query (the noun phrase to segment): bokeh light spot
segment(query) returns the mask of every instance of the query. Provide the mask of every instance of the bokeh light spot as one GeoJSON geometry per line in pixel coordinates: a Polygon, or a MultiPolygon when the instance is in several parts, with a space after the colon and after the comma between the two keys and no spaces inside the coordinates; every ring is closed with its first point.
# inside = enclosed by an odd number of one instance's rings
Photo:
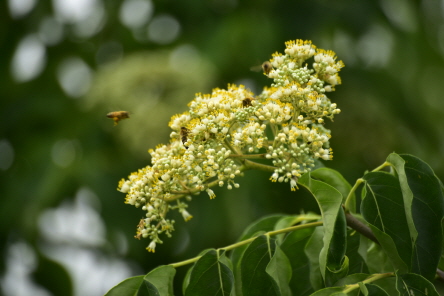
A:
{"type": "Polygon", "coordinates": [[[0,294],[5,295],[19,295],[48,296],[53,295],[41,287],[37,285],[32,281],[31,274],[37,267],[37,260],[35,252],[32,247],[24,242],[20,241],[21,242],[15,242],[10,244],[7,249],[4,260],[5,264],[5,271],[0,279],[0,294]]]}
{"type": "Polygon", "coordinates": [[[151,17],[153,12],[153,5],[151,1],[145,0],[127,0],[123,2],[123,3],[120,9],[119,14],[120,21],[129,28],[135,29],[140,27],[147,23],[151,17]]]}
{"type": "Polygon", "coordinates": [[[356,51],[359,55],[364,64],[370,67],[381,68],[385,66],[389,60],[392,54],[393,50],[394,42],[392,34],[390,31],[381,25],[373,25],[370,29],[366,34],[362,36],[357,45],[356,51]]]}
{"type": "Polygon", "coordinates": [[[63,29],[62,24],[55,19],[51,17],[45,17],[41,22],[39,27],[39,31],[38,33],[40,40],[42,40],[45,44],[50,46],[58,44],[62,39],[63,37],[63,29]]]}
{"type": "Polygon", "coordinates": [[[53,6],[57,19],[62,22],[73,23],[85,20],[93,9],[97,6],[96,0],[53,0],[53,6]]]}
{"type": "Polygon", "coordinates": [[[57,76],[60,84],[63,90],[67,95],[75,98],[84,95],[89,89],[91,81],[92,76],[92,72],[88,65],[81,59],[76,57],[72,57],[65,60],[59,65],[57,76]]]}
{"type": "Polygon", "coordinates": [[[44,211],[39,218],[39,227],[46,240],[53,243],[74,243],[89,246],[99,246],[104,243],[105,227],[100,217],[95,208],[100,208],[100,202],[94,193],[90,190],[85,188],[80,188],[77,193],[74,201],[67,201],[57,208],[44,211]]]}
{"type": "Polygon", "coordinates": [[[14,54],[12,61],[12,74],[15,80],[19,82],[25,82],[33,79],[39,75],[42,71],[46,63],[46,50],[44,46],[37,36],[33,35],[28,35],[21,40],[14,54]]]}
{"type": "Polygon", "coordinates": [[[173,42],[178,36],[180,32],[180,24],[176,19],[171,16],[167,15],[163,15],[154,18],[150,24],[148,28],[148,38],[152,41],[156,43],[163,44],[167,44],[173,42]]]}
{"type": "Polygon", "coordinates": [[[34,7],[36,3],[36,0],[8,0],[8,5],[11,17],[14,18],[19,18],[24,16],[30,12],[34,7]]]}

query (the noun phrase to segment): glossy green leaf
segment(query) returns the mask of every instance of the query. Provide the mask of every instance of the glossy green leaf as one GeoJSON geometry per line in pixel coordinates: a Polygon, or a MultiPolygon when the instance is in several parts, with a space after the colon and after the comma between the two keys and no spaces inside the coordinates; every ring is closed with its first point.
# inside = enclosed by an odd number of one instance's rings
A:
{"type": "Polygon", "coordinates": [[[233,289],[234,281],[234,277],[232,271],[226,265],[219,261],[219,256],[215,250],[209,250],[196,262],[191,273],[188,287],[186,288],[185,295],[197,296],[200,295],[204,296],[219,295],[227,296],[230,295],[233,289]]]}
{"type": "Polygon", "coordinates": [[[270,262],[266,268],[266,272],[273,278],[276,283],[277,287],[279,290],[279,295],[288,296],[292,295],[289,284],[290,280],[292,276],[292,268],[289,260],[285,254],[277,244],[276,244],[274,253],[272,257],[270,262]]]}
{"type": "MultiPolygon", "coordinates": [[[[182,284],[182,293],[185,294],[185,292],[190,282],[190,277],[193,269],[195,265],[194,263],[189,269],[188,269],[182,284]]],[[[200,252],[198,256],[202,256],[206,254],[209,251],[215,249],[208,248],[210,249],[206,249],[200,252]]]]}
{"type": "Polygon", "coordinates": [[[170,266],[166,265],[167,266],[161,266],[156,268],[147,274],[144,278],[145,284],[147,288],[149,295],[155,296],[159,295],[160,296],[167,296],[173,294],[173,281],[176,271],[176,269],[170,266]]]}
{"type": "Polygon", "coordinates": [[[349,274],[364,273],[368,273],[368,269],[366,264],[364,260],[361,256],[359,252],[361,244],[361,239],[362,235],[353,230],[348,230],[346,255],[349,259],[349,274]]]}
{"type": "Polygon", "coordinates": [[[400,294],[399,293],[396,288],[396,277],[394,276],[390,277],[386,277],[370,283],[378,286],[382,289],[387,292],[388,295],[393,296],[397,296],[400,294]]]}
{"type": "Polygon", "coordinates": [[[405,167],[405,162],[400,155],[395,153],[391,153],[387,158],[387,162],[390,162],[396,171],[401,190],[404,203],[403,204],[406,217],[406,222],[408,226],[412,240],[415,242],[418,234],[414,224],[412,213],[413,194],[409,186],[406,174],[405,167]]]}
{"type": "Polygon", "coordinates": [[[279,295],[279,290],[275,281],[269,275],[265,270],[270,262],[275,249],[274,239],[263,236],[259,236],[247,248],[242,258],[240,267],[242,284],[242,293],[244,296],[267,295],[279,295]]]}
{"type": "Polygon", "coordinates": [[[390,174],[383,172],[372,172],[364,175],[365,184],[363,190],[363,199],[361,205],[361,212],[365,220],[370,223],[370,227],[383,248],[386,252],[394,267],[404,273],[408,271],[411,263],[412,245],[410,234],[404,209],[404,204],[400,186],[397,178],[390,174]]]}
{"type": "MultiPolygon", "coordinates": [[[[282,218],[287,217],[287,215],[273,215],[271,216],[264,217],[256,221],[250,225],[246,229],[238,240],[238,241],[242,241],[246,239],[250,238],[262,232],[263,233],[270,231],[275,230],[275,226],[278,221],[282,218]]],[[[231,255],[231,259],[235,267],[239,263],[243,253],[248,246],[242,246],[234,249],[231,255]]]]}
{"type": "MultiPolygon", "coordinates": [[[[139,289],[143,283],[145,275],[141,275],[141,276],[132,277],[124,280],[107,292],[104,296],[136,296],[140,295],[139,293],[139,289]]],[[[147,295],[149,294],[144,294],[147,295]]]]}
{"type": "MultiPolygon", "coordinates": [[[[302,222],[308,222],[317,221],[321,220],[321,216],[317,214],[311,213],[306,213],[308,214],[303,214],[290,216],[282,217],[275,225],[275,230],[283,229],[284,228],[293,226],[302,222]]],[[[280,234],[274,237],[280,242],[281,244],[284,238],[288,234],[280,234]]]]}
{"type": "Polygon", "coordinates": [[[292,276],[290,282],[290,286],[293,293],[295,295],[303,296],[308,295],[314,291],[310,282],[310,265],[309,260],[304,251],[306,245],[314,230],[314,228],[308,228],[291,232],[291,233],[286,236],[280,247],[289,260],[292,267],[292,276]]]}
{"type": "Polygon", "coordinates": [[[190,267],[187,271],[185,275],[184,279],[182,283],[182,294],[185,295],[185,292],[189,284],[190,280],[190,278],[194,265],[190,267]]]}
{"type": "MultiPolygon", "coordinates": [[[[276,224],[282,219],[289,216],[285,215],[273,215],[264,217],[256,221],[250,225],[248,227],[243,233],[238,241],[242,241],[250,238],[259,234],[274,230],[276,229],[276,224]]],[[[243,255],[245,251],[249,245],[245,245],[234,249],[231,254],[231,260],[233,264],[233,268],[235,277],[235,286],[236,294],[241,294],[242,284],[240,268],[241,260],[243,255]]]]}
{"type": "Polygon", "coordinates": [[[379,273],[394,272],[393,266],[390,259],[388,258],[387,254],[381,246],[377,244],[373,243],[367,252],[367,258],[366,263],[369,269],[369,273],[379,273]]]}
{"type": "Polygon", "coordinates": [[[36,269],[31,273],[32,277],[36,284],[44,288],[53,295],[60,295],[69,296],[73,295],[72,282],[68,272],[64,266],[58,262],[46,256],[38,250],[36,253],[38,256],[38,265],[36,269]],[[58,285],[54,285],[54,281],[58,283],[58,285]]]}
{"type": "Polygon", "coordinates": [[[355,274],[351,274],[341,279],[333,285],[336,286],[343,286],[348,285],[355,284],[359,282],[363,281],[369,277],[370,276],[369,274],[361,273],[357,273],[355,274]]]}
{"type": "Polygon", "coordinates": [[[324,232],[323,227],[317,227],[313,232],[306,245],[304,251],[309,261],[309,275],[310,283],[312,287],[315,291],[325,287],[324,281],[320,270],[319,259],[319,255],[323,247],[323,240],[324,232]]]}
{"type": "Polygon", "coordinates": [[[330,288],[325,288],[317,291],[311,294],[310,296],[333,296],[331,295],[340,296],[344,296],[348,295],[342,292],[345,288],[346,287],[328,287],[330,288]]]}
{"type": "Polygon", "coordinates": [[[346,225],[345,216],[342,207],[342,194],[331,186],[323,182],[312,179],[309,174],[305,174],[299,179],[299,183],[310,191],[315,198],[320,208],[324,224],[323,247],[319,255],[319,265],[321,274],[328,284],[330,284],[330,280],[326,276],[332,272],[341,272],[344,267],[344,263],[346,248],[346,225]],[[327,267],[330,272],[327,274],[327,267]]]}
{"type": "Polygon", "coordinates": [[[413,156],[404,154],[398,155],[393,153],[387,159],[394,167],[397,173],[402,190],[405,204],[408,204],[405,211],[412,217],[411,228],[415,229],[410,231],[412,239],[415,243],[413,252],[412,265],[412,273],[420,274],[430,280],[433,278],[440,259],[442,247],[442,224],[444,213],[444,198],[441,187],[441,182],[435,175],[430,166],[418,158],[413,156]]]}
{"type": "Polygon", "coordinates": [[[409,273],[410,274],[397,275],[396,279],[396,283],[397,289],[400,293],[401,296],[412,296],[410,295],[419,296],[439,296],[439,295],[432,283],[422,276],[421,275],[409,273]]]}
{"type": "Polygon", "coordinates": [[[367,289],[367,293],[363,295],[368,296],[391,296],[385,290],[377,285],[373,284],[365,284],[365,288],[367,289]]]}
{"type": "Polygon", "coordinates": [[[326,286],[333,286],[335,282],[344,277],[348,275],[349,269],[349,258],[346,256],[344,256],[343,264],[342,264],[341,268],[334,270],[330,270],[327,265],[326,276],[326,278],[325,283],[326,281],[326,286]]]}
{"type": "MultiPolygon", "coordinates": [[[[340,192],[343,198],[343,202],[345,202],[345,199],[348,195],[351,189],[351,184],[337,171],[329,168],[320,168],[315,170],[310,173],[312,177],[330,185],[340,192]]],[[[353,206],[350,210],[353,212],[356,212],[356,206],[354,203],[353,206]]],[[[352,200],[356,201],[354,196],[352,200]]]]}

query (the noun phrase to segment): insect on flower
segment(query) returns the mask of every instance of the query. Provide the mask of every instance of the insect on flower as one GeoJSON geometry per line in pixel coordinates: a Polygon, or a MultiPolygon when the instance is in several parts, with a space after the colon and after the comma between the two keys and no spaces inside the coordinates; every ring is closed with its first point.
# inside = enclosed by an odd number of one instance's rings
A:
{"type": "Polygon", "coordinates": [[[112,118],[114,122],[114,125],[117,125],[119,121],[125,119],[129,118],[129,112],[125,111],[113,111],[115,112],[110,112],[106,115],[108,118],[112,118]]]}
{"type": "Polygon", "coordinates": [[[145,225],[145,220],[143,219],[141,219],[137,227],[137,233],[134,237],[139,240],[141,239],[142,235],[142,231],[145,225]]]}
{"type": "Polygon", "coordinates": [[[269,61],[267,61],[262,64],[262,68],[265,74],[267,75],[271,72],[270,71],[274,69],[272,65],[269,61]]]}
{"type": "Polygon", "coordinates": [[[252,97],[248,97],[243,100],[242,101],[242,105],[244,108],[247,107],[252,106],[252,101],[255,99],[252,97]]]}
{"type": "Polygon", "coordinates": [[[184,144],[187,142],[188,138],[189,130],[185,127],[181,127],[180,135],[181,137],[182,143],[183,143],[185,148],[188,149],[188,147],[184,144]]]}

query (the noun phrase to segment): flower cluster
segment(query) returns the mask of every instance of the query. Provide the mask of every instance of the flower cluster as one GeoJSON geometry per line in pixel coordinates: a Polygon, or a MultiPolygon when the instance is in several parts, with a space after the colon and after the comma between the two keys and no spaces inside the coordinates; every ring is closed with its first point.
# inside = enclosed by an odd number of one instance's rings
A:
{"type": "Polygon", "coordinates": [[[174,221],[165,218],[169,210],[178,210],[186,221],[192,218],[186,209],[191,196],[206,191],[210,198],[214,198],[216,194],[210,188],[216,185],[225,186],[229,189],[240,187],[235,178],[248,169],[261,169],[269,171],[273,182],[289,182],[292,190],[296,190],[298,178],[312,168],[316,159],[332,160],[332,151],[329,145],[330,131],[323,126],[325,118],[333,119],[334,115],[340,113],[340,109],[326,97],[326,93],[331,92],[341,81],[338,73],[343,66],[342,61],[336,61],[335,52],[318,49],[309,41],[297,40],[286,42],[285,54],[275,53],[263,72],[274,81],[270,87],[265,87],[262,93],[256,96],[243,86],[229,85],[227,89],[214,89],[211,94],[198,94],[189,104],[189,110],[185,113],[173,116],[169,124],[172,130],[170,145],[160,145],[153,150],[148,150],[152,157],[152,164],[130,175],[127,180],[121,180],[118,190],[126,194],[125,202],[146,211],[145,218],[141,220],[137,228],[136,238],[149,238],[151,241],[147,249],[153,252],[157,243],[162,243],[158,235],[163,233],[169,236],[174,229],[174,221]],[[269,165],[252,161],[260,158],[269,160],[269,165]],[[313,61],[311,69],[307,64],[308,60],[313,61]]]}

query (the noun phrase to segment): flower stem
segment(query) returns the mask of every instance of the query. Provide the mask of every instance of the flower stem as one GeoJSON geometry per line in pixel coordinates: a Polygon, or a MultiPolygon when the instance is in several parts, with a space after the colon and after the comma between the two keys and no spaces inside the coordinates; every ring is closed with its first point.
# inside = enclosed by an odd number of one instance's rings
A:
{"type": "Polygon", "coordinates": [[[360,178],[355,182],[355,183],[353,187],[351,189],[348,195],[344,204],[345,206],[345,212],[348,213],[350,212],[351,204],[353,201],[354,193],[359,186],[360,184],[364,182],[364,179],[360,178]]]}
{"type": "MultiPolygon", "coordinates": [[[[373,274],[363,281],[362,281],[364,284],[373,282],[384,278],[391,277],[395,276],[396,275],[392,272],[388,273],[378,274],[373,274]]],[[[354,290],[359,289],[359,284],[354,284],[350,285],[346,285],[346,289],[345,289],[342,291],[341,292],[346,294],[354,290]]]]}
{"type": "Polygon", "coordinates": [[[227,157],[230,158],[235,158],[252,159],[264,159],[266,154],[231,154],[227,157]]]}
{"type": "MultiPolygon", "coordinates": [[[[360,178],[359,178],[354,185],[350,191],[346,199],[345,204],[345,211],[346,213],[350,212],[351,204],[353,201],[353,195],[356,190],[359,186],[360,184],[364,182],[364,179],[360,178]]],[[[382,168],[392,165],[388,162],[384,162],[383,164],[372,170],[372,172],[380,171],[382,168]]]]}
{"type": "Polygon", "coordinates": [[[244,163],[245,169],[255,169],[270,172],[274,172],[276,168],[273,166],[263,164],[254,162],[246,159],[245,158],[244,163]]]}

